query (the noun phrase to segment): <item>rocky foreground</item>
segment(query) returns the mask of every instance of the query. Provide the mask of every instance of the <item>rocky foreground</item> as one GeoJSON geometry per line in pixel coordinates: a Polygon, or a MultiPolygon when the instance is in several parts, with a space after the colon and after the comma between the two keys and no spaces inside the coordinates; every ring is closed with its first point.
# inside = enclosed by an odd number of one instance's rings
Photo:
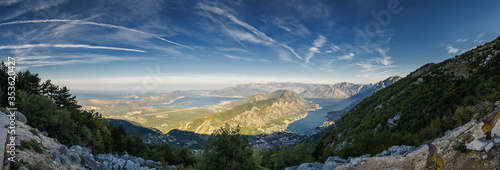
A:
{"type": "MultiPolygon", "coordinates": [[[[438,149],[438,153],[444,161],[445,169],[500,169],[500,123],[497,123],[492,132],[493,139],[486,141],[484,137],[485,135],[481,130],[482,122],[478,121],[472,121],[453,130],[447,131],[443,137],[436,139],[432,142],[438,149]],[[464,143],[463,148],[465,153],[460,152],[457,146],[453,146],[459,143],[464,143]]],[[[428,153],[428,145],[423,145],[418,147],[404,146],[394,146],[383,152],[372,157],[369,154],[354,158],[350,158],[346,160],[339,157],[329,157],[327,161],[323,163],[304,163],[298,166],[289,167],[285,170],[317,170],[350,169],[425,169],[428,153]]]]}
{"type": "Polygon", "coordinates": [[[103,154],[93,155],[91,149],[77,145],[68,147],[59,143],[56,139],[48,137],[46,132],[41,132],[25,124],[25,122],[17,121],[16,130],[16,144],[19,144],[16,148],[16,157],[15,161],[20,165],[19,169],[21,170],[37,168],[46,169],[83,169],[116,170],[128,169],[138,170],[161,169],[165,167],[169,169],[176,169],[176,166],[163,166],[161,162],[157,162],[150,160],[146,160],[140,157],[137,157],[126,154],[122,155],[112,154],[103,154]]]}

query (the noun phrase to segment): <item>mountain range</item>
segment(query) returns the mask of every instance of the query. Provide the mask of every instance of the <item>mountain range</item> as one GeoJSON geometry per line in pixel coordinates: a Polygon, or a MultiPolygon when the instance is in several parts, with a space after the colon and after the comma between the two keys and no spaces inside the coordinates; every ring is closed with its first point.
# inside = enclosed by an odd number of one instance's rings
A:
{"type": "Polygon", "coordinates": [[[270,93],[274,91],[279,90],[286,89],[298,94],[304,98],[338,99],[345,99],[353,97],[360,98],[364,98],[372,94],[376,91],[386,87],[401,79],[401,76],[391,76],[391,77],[373,84],[357,84],[345,82],[335,84],[331,85],[325,84],[317,84],[295,83],[258,83],[240,84],[234,87],[230,87],[219,90],[210,91],[207,95],[218,96],[237,96],[244,97],[254,95],[260,93],[270,93]]]}

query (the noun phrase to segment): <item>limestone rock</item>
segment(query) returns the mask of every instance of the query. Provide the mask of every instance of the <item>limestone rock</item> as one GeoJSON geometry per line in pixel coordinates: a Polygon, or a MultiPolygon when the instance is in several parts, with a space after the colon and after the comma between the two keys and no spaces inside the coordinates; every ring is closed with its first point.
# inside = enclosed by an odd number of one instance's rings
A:
{"type": "Polygon", "coordinates": [[[75,145],[71,147],[70,150],[78,154],[79,155],[83,154],[82,153],[82,148],[80,146],[76,145],[75,145]]]}
{"type": "Polygon", "coordinates": [[[66,147],[68,146],[62,145],[59,147],[59,153],[62,155],[68,155],[66,156],[70,155],[70,150],[66,147]]]}
{"type": "Polygon", "coordinates": [[[348,161],[341,158],[337,156],[333,157],[329,157],[326,162],[325,162],[323,167],[322,170],[331,170],[337,167],[345,164],[349,162],[348,161]]]}
{"type": "Polygon", "coordinates": [[[482,151],[488,143],[489,142],[484,141],[484,139],[482,138],[477,138],[472,141],[472,142],[467,145],[467,149],[471,150],[482,151]]]}
{"type": "Polygon", "coordinates": [[[139,166],[137,164],[130,160],[129,159],[126,163],[125,167],[124,168],[124,169],[131,170],[139,170],[139,166]]]}
{"type": "Polygon", "coordinates": [[[28,120],[27,119],[25,115],[18,111],[15,111],[15,115],[16,121],[18,121],[22,122],[26,124],[28,120]]]}
{"type": "Polygon", "coordinates": [[[484,148],[486,152],[488,152],[494,147],[494,143],[493,142],[489,142],[485,147],[486,148],[484,148]]]}

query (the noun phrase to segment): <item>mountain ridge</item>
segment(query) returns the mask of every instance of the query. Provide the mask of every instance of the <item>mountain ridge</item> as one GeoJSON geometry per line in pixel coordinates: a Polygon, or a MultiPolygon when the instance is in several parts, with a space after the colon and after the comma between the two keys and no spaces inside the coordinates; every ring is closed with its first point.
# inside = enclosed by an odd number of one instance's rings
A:
{"type": "Polygon", "coordinates": [[[234,126],[239,125],[242,127],[242,134],[251,135],[281,131],[285,130],[290,123],[306,116],[308,112],[316,109],[318,105],[305,100],[297,94],[289,90],[279,90],[269,94],[259,94],[247,97],[246,99],[259,98],[260,100],[251,101],[237,106],[231,109],[222,112],[200,116],[189,122],[183,125],[180,129],[194,132],[202,134],[210,134],[217,128],[226,123],[234,126]]]}

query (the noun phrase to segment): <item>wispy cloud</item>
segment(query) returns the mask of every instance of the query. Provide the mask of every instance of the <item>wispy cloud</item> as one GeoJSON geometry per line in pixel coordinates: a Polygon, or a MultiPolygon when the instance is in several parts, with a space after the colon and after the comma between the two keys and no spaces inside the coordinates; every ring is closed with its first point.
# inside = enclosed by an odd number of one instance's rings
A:
{"type": "Polygon", "coordinates": [[[83,64],[106,63],[106,62],[121,61],[144,60],[149,60],[152,58],[140,57],[134,57],[114,56],[98,54],[84,54],[80,55],[71,55],[51,56],[47,55],[33,56],[28,56],[18,57],[17,60],[21,68],[30,68],[35,67],[52,66],[66,65],[83,64]]]}
{"type": "Polygon", "coordinates": [[[216,49],[220,51],[224,51],[237,52],[249,53],[249,51],[245,49],[240,48],[226,47],[217,47],[216,49]]]}
{"type": "Polygon", "coordinates": [[[56,19],[55,19],[49,19],[45,20],[34,20],[14,21],[10,22],[0,23],[0,26],[11,25],[18,24],[39,23],[66,23],[70,24],[89,25],[99,26],[118,29],[125,30],[142,34],[150,36],[160,40],[166,42],[179,46],[190,49],[194,49],[193,48],[188,46],[171,41],[163,38],[155,34],[149,33],[142,31],[134,29],[116,25],[101,23],[87,21],[79,20],[56,19]]]}
{"type": "Polygon", "coordinates": [[[485,41],[480,38],[483,38],[485,33],[481,33],[477,36],[476,37],[473,41],[473,42],[480,43],[484,42],[485,41]]]}
{"type": "Polygon", "coordinates": [[[386,50],[379,48],[375,49],[377,50],[382,57],[382,58],[379,57],[375,58],[375,61],[378,63],[380,63],[386,66],[389,65],[391,65],[393,61],[391,61],[391,57],[387,55],[387,53],[388,49],[384,49],[386,50]]]}
{"type": "Polygon", "coordinates": [[[15,49],[13,50],[19,49],[23,49],[42,48],[77,48],[96,49],[110,50],[125,51],[145,53],[146,53],[146,51],[134,49],[116,47],[100,46],[96,46],[81,44],[24,44],[22,45],[10,45],[0,46],[0,50],[9,49],[15,49]]]}
{"type": "Polygon", "coordinates": [[[356,56],[352,53],[351,53],[341,56],[337,56],[337,59],[342,60],[349,60],[354,59],[354,56],[356,56]]]}
{"type": "Polygon", "coordinates": [[[334,62],[333,60],[329,60],[329,61],[323,63],[323,65],[320,69],[320,70],[328,72],[334,72],[334,70],[332,66],[333,61],[334,62]]]}
{"type": "Polygon", "coordinates": [[[278,27],[282,29],[290,34],[298,36],[303,36],[310,35],[311,33],[307,28],[307,27],[301,24],[296,20],[291,18],[280,18],[274,17],[271,22],[278,27]]]}
{"type": "Polygon", "coordinates": [[[462,43],[468,41],[468,39],[460,38],[458,39],[453,43],[462,43]]]}
{"type": "Polygon", "coordinates": [[[4,15],[0,18],[0,21],[3,21],[15,18],[27,13],[32,12],[34,12],[42,10],[68,2],[68,0],[48,0],[42,1],[44,0],[36,1],[30,1],[10,0],[4,0],[0,1],[0,6],[7,6],[15,4],[18,6],[15,10],[7,11],[2,11],[4,15]]]}
{"type": "Polygon", "coordinates": [[[340,50],[340,47],[334,44],[330,44],[330,50],[328,50],[324,53],[332,53],[336,52],[340,50]]]}
{"type": "Polygon", "coordinates": [[[247,33],[235,30],[231,30],[227,31],[230,32],[232,36],[238,39],[242,40],[246,40],[254,43],[258,43],[263,44],[267,46],[280,46],[286,49],[300,59],[303,60],[303,58],[295,52],[295,50],[287,45],[282,43],[280,43],[269,37],[263,32],[259,30],[253,26],[241,20],[236,17],[231,13],[221,8],[213,6],[209,6],[204,4],[199,3],[198,6],[200,9],[211,12],[218,15],[222,16],[228,19],[233,23],[242,27],[251,32],[252,34],[247,33]]]}
{"type": "Polygon", "coordinates": [[[265,59],[256,59],[250,58],[240,57],[229,55],[223,55],[226,57],[230,59],[237,60],[242,60],[256,62],[263,62],[270,63],[270,61],[265,59]]]}
{"type": "Polygon", "coordinates": [[[451,45],[448,45],[446,48],[449,54],[450,53],[456,53],[460,50],[456,48],[451,45]]]}
{"type": "Polygon", "coordinates": [[[323,35],[318,35],[318,38],[314,40],[313,45],[313,46],[309,48],[309,52],[306,56],[305,59],[305,63],[309,63],[309,61],[314,55],[314,54],[322,52],[318,49],[320,48],[324,46],[324,45],[327,41],[326,37],[322,36],[323,35]]]}

